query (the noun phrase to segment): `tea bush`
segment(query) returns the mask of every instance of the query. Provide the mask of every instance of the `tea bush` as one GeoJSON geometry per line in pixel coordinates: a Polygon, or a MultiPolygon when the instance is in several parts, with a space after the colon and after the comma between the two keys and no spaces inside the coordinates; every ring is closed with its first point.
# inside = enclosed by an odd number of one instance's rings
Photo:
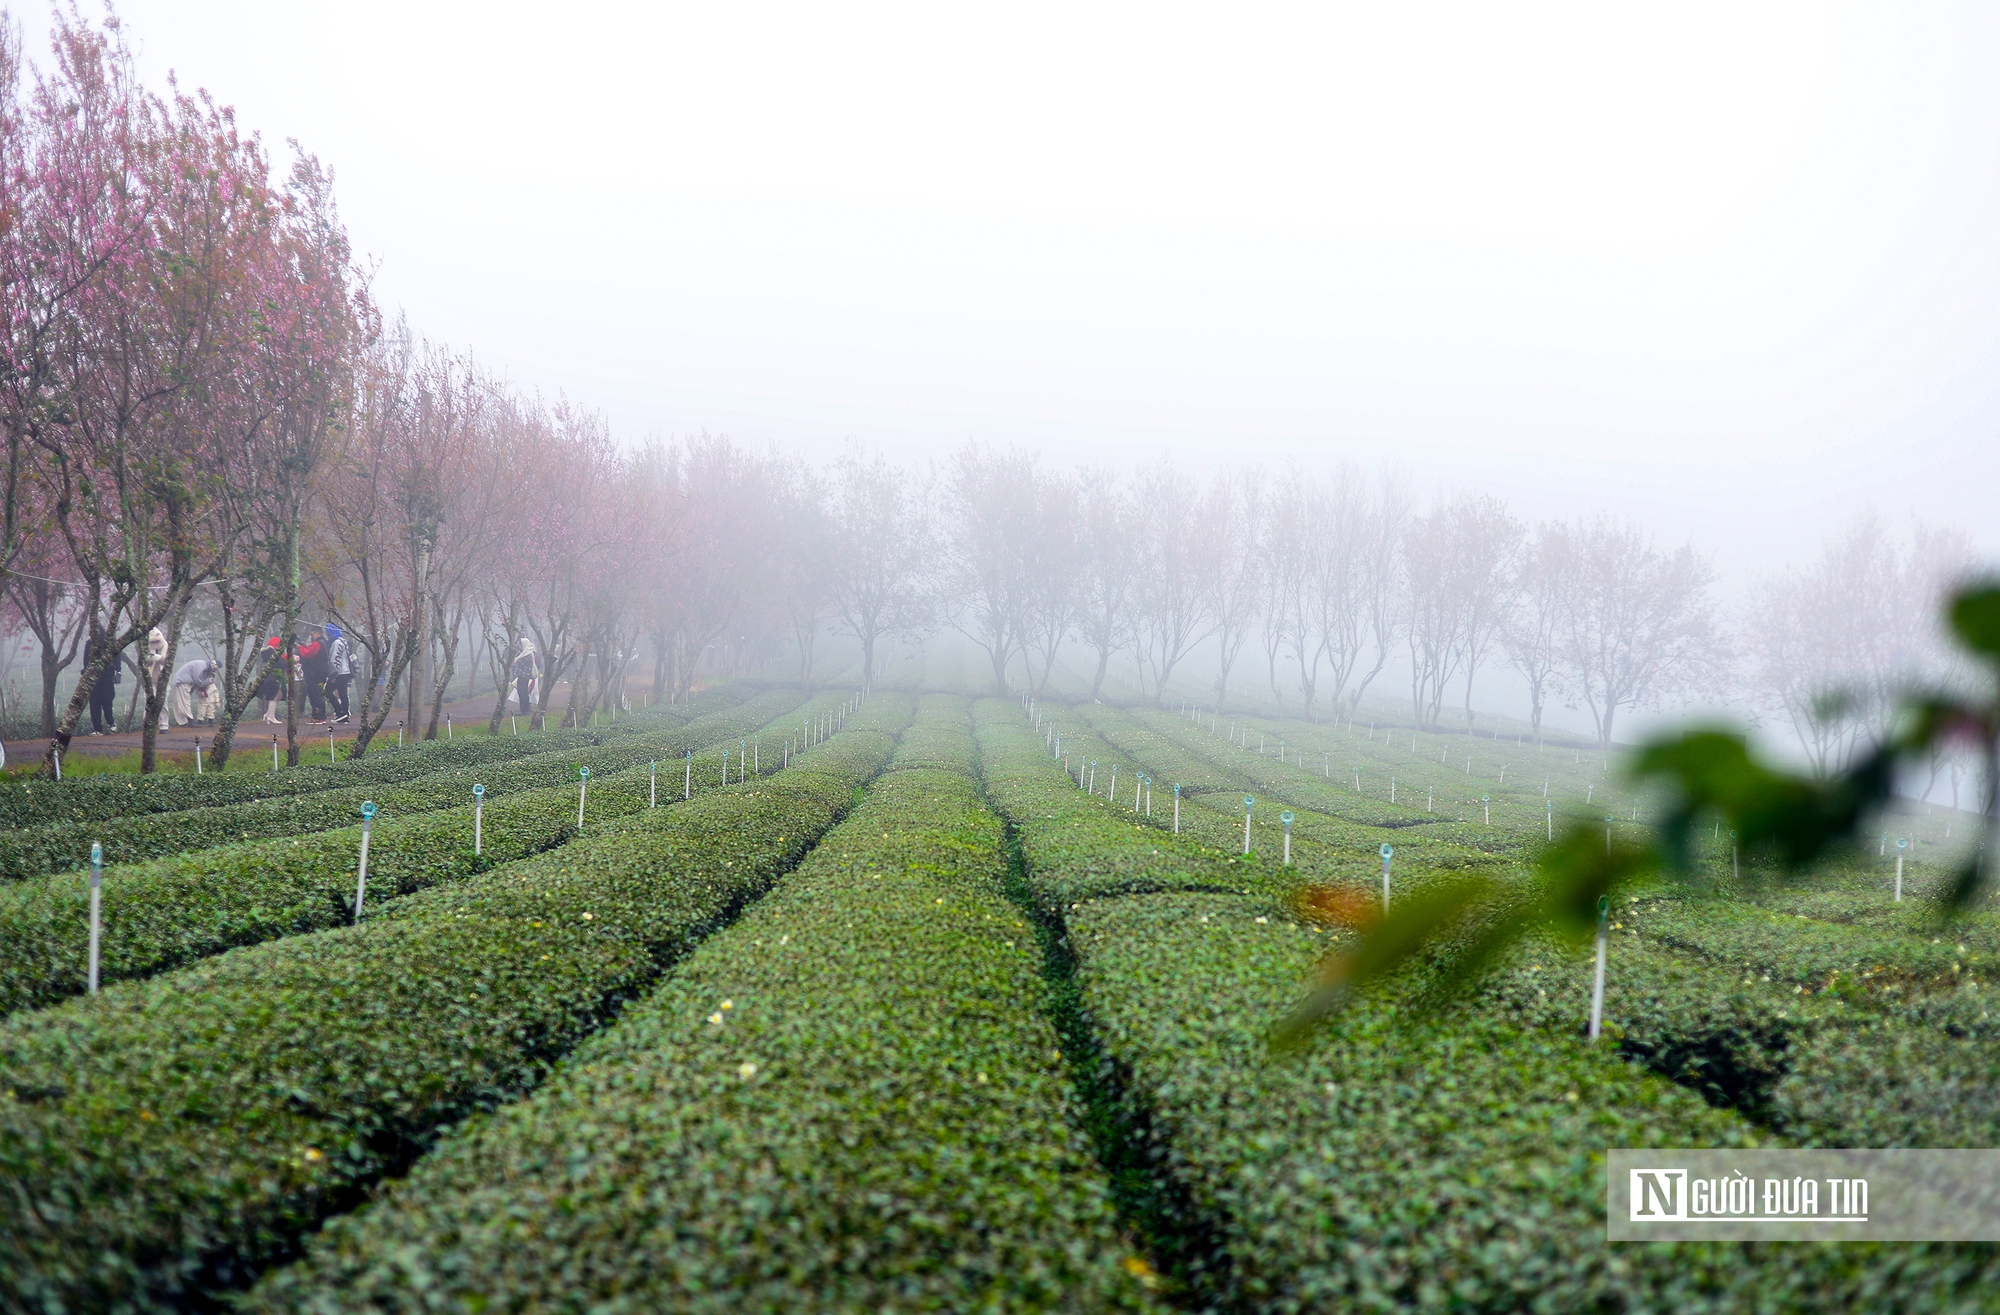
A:
{"type": "Polygon", "coordinates": [[[448,1125],[528,1091],[559,1058],[803,856],[888,758],[889,737],[866,727],[896,720],[895,699],[878,695],[864,718],[775,777],[721,789],[676,808],[643,811],[555,852],[394,901],[380,919],[222,954],[192,968],[0,1023],[0,1277],[13,1305],[31,1310],[178,1310],[212,1289],[241,1284],[376,1177],[401,1170],[448,1125]]]}
{"type": "MultiPolygon", "coordinates": [[[[0,787],[0,829],[59,822],[97,822],[114,817],[225,805],[359,784],[394,784],[442,770],[507,761],[545,752],[585,747],[732,706],[746,696],[743,690],[723,685],[688,703],[643,712],[614,726],[547,731],[526,736],[472,736],[423,742],[401,747],[376,743],[363,758],[324,766],[308,765],[265,773],[99,775],[57,782],[35,779],[0,787]]],[[[238,752],[254,752],[253,746],[241,745],[238,752]]]]}
{"type": "Polygon", "coordinates": [[[451,1137],[371,1208],[328,1225],[300,1265],[270,1276],[247,1301],[250,1311],[498,1309],[690,1310],[1098,1310],[1146,1308],[1150,1303],[1119,1236],[1106,1179],[1072,1120],[1057,1036],[1045,1013],[1033,929],[1005,898],[1000,826],[975,793],[963,700],[931,696],[886,773],[805,862],[729,929],[706,941],[614,1026],[584,1045],[535,1095],[451,1137]]]}
{"type": "MultiPolygon", "coordinates": [[[[361,827],[351,824],[357,808],[341,806],[350,824],[336,830],[202,849],[182,857],[105,870],[102,883],[101,977],[105,981],[148,975],[230,948],[345,924],[352,918],[361,827]]],[[[396,816],[394,792],[384,792],[371,839],[366,914],[403,895],[566,844],[576,836],[578,763],[595,763],[594,773],[637,758],[641,764],[607,776],[592,775],[585,826],[638,812],[649,804],[646,758],[734,743],[773,711],[788,719],[797,696],[775,695],[705,717],[680,730],[628,736],[563,762],[558,755],[521,766],[521,780],[563,781],[500,799],[484,808],[482,853],[475,855],[472,805],[396,816]]],[[[67,873],[0,886],[0,1011],[36,1006],[83,991],[87,986],[88,878],[67,873]]],[[[678,800],[683,785],[680,771],[661,781],[662,801],[678,800]]],[[[215,810],[192,810],[138,820],[165,826],[215,810]]],[[[461,800],[470,795],[470,782],[454,779],[450,785],[461,800]]]]}
{"type": "MultiPolygon", "coordinates": [[[[677,762],[685,748],[704,749],[714,742],[658,720],[642,725],[622,725],[616,734],[600,730],[594,739],[517,758],[434,771],[401,783],[350,785],[245,802],[77,822],[67,821],[0,833],[0,879],[87,868],[91,843],[100,843],[106,865],[133,863],[239,841],[300,835],[354,824],[361,803],[372,799],[386,816],[400,816],[468,804],[474,782],[484,784],[489,802],[505,795],[575,779],[577,767],[589,765],[594,774],[608,774],[650,759],[670,756],[677,762]]],[[[796,691],[763,695],[737,707],[714,710],[687,725],[711,728],[717,737],[759,727],[800,704],[796,691]]]]}

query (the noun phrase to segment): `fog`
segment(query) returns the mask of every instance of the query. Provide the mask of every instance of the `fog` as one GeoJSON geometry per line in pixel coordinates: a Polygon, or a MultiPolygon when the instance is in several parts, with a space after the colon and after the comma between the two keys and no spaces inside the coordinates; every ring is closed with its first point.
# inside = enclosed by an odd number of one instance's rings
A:
{"type": "MultiPolygon", "coordinates": [[[[1982,6],[1679,8],[1669,18],[1593,8],[1270,11],[1220,20],[1148,9],[1011,8],[1003,18],[914,7],[839,14],[816,9],[144,3],[119,9],[144,85],[208,89],[285,164],[292,140],[326,167],[373,306],[411,326],[421,364],[374,359],[351,377],[394,381],[394,395],[484,408],[465,430],[489,471],[507,450],[533,481],[537,454],[609,450],[666,471],[723,435],[769,489],[740,507],[777,508],[847,451],[881,455],[938,498],[923,509],[939,544],[965,529],[944,493],[968,453],[1036,453],[1058,510],[1081,467],[1122,476],[1138,507],[1142,471],[1170,469],[1206,496],[1251,468],[1269,473],[1270,508],[1362,480],[1382,525],[1502,503],[1509,554],[1543,541],[1539,524],[1637,526],[1627,560],[1693,547],[1717,678],[1687,679],[1628,709],[1619,738],[1708,707],[1765,716],[1778,742],[1809,692],[1768,660],[1811,636],[1879,630],[1879,651],[1793,664],[1819,684],[1866,674],[1879,713],[1889,679],[1944,660],[1919,618],[1943,580],[2000,547],[1987,502],[2000,477],[1992,431],[2000,410],[2000,181],[2000,16],[1982,6]]],[[[1464,639],[1471,702],[1488,714],[1533,717],[1520,677],[1464,639]]],[[[1201,639],[1168,693],[1196,694],[1221,664],[1201,639]]],[[[1551,726],[1598,735],[1592,716],[1560,698],[1544,708],[1551,726]]],[[[450,495],[496,527],[514,512],[469,485],[450,495]]],[[[46,67],[47,14],[25,9],[27,58],[46,67]]],[[[1416,680],[1411,640],[1369,698],[1416,680]]],[[[1239,535],[1278,562],[1280,537],[1259,521],[1239,535]]],[[[1226,538],[1195,517],[1175,523],[1213,548],[1226,538]]],[[[1460,603],[1487,586],[1457,565],[1460,603]]],[[[1482,555],[1438,528],[1460,565],[1482,555]]]]}
{"type": "Polygon", "coordinates": [[[121,6],[146,78],[210,87],[274,146],[294,136],[332,166],[356,248],[378,257],[377,299],[524,383],[605,408],[621,441],[706,431],[830,456],[849,434],[903,457],[932,456],[967,438],[1025,443],[1061,460],[1400,459],[1427,485],[1491,489],[1530,517],[1605,509],[1715,554],[1727,591],[1819,542],[1861,508],[1964,524],[1988,553],[2000,545],[1981,499],[1996,486],[1996,373],[2000,14],[1979,5],[1677,7],[1670,13],[1550,7],[1528,16],[1485,8],[1273,10],[1216,18],[1144,8],[1011,7],[1003,16],[906,7],[263,5],[146,0],[121,6]]]}

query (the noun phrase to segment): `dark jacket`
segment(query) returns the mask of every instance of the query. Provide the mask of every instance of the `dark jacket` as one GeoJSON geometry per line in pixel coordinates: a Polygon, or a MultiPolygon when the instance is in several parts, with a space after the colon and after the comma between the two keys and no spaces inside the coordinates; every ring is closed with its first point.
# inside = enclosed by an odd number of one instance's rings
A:
{"type": "Polygon", "coordinates": [[[324,642],[316,639],[300,645],[296,649],[300,660],[305,681],[309,687],[323,685],[329,673],[330,657],[327,646],[324,642]]]}
{"type": "MultiPolygon", "coordinates": [[[[122,678],[122,659],[115,653],[93,683],[93,693],[100,701],[112,697],[122,678]]],[[[94,638],[86,641],[83,662],[86,667],[96,656],[97,644],[94,638]]]]}

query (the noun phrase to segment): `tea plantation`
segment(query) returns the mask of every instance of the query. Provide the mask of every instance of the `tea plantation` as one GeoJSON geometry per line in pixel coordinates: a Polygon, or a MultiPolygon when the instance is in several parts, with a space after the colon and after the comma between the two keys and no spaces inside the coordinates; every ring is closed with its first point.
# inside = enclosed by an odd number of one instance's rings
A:
{"type": "Polygon", "coordinates": [[[1610,1147],[2000,1146],[2000,1023],[1990,1017],[2000,926],[1987,912],[1942,925],[1929,904],[1950,850],[1942,818],[1907,818],[1902,900],[1890,844],[1840,858],[1802,884],[1767,883],[1714,835],[1702,885],[1658,885],[1613,910],[1602,1038],[1588,1040],[1589,951],[1548,937],[1523,944],[1468,998],[1420,1011],[1421,970],[1370,989],[1297,1055],[1273,1055],[1265,1038],[1340,930],[1299,913],[1307,885],[1379,901],[1386,843],[1395,893],[1472,869],[1524,881],[1544,837],[1574,815],[1641,829],[1647,814],[1591,754],[1461,735],[970,695],[933,683],[812,694],[740,685],[591,731],[417,746],[341,766],[205,778],[33,785],[0,804],[0,1311],[302,1311],[1967,1311],[2000,1309],[2000,1256],[1980,1245],[1607,1244],[1604,1158],[1610,1147]],[[103,846],[97,993],[90,993],[90,843],[103,846]],[[362,801],[372,802],[365,895],[358,901],[362,801]]]}

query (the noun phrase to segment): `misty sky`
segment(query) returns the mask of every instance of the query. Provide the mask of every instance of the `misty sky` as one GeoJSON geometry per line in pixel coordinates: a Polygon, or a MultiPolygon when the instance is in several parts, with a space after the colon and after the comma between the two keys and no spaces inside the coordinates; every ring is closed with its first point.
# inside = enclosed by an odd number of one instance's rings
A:
{"type": "MultiPolygon", "coordinates": [[[[623,438],[710,430],[830,454],[849,433],[904,457],[940,452],[969,436],[1029,444],[1055,460],[1398,459],[1426,484],[1490,487],[1530,515],[1609,509],[1716,553],[1733,591],[1774,559],[1805,556],[1860,507],[1959,523],[1996,556],[2000,399],[2000,5],[1842,5],[1498,8],[956,7],[334,4],[127,0],[120,6],[149,82],[208,86],[276,149],[293,136],[331,165],[356,247],[380,258],[379,298],[519,380],[605,408],[623,438]]],[[[15,5],[40,60],[45,14],[15,5]]]]}

